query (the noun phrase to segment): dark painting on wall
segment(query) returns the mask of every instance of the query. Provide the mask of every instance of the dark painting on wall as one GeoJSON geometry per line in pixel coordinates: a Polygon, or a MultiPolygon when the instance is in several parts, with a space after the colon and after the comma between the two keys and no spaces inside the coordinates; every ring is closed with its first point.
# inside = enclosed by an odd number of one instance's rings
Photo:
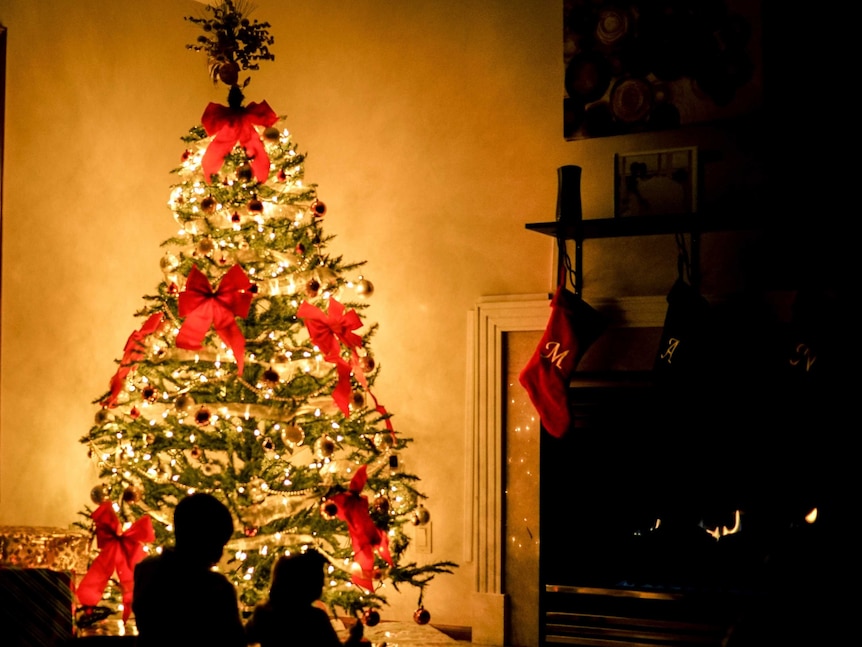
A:
{"type": "Polygon", "coordinates": [[[761,0],[643,0],[630,2],[607,0],[563,0],[563,46],[565,67],[564,134],[567,141],[664,130],[740,116],[757,110],[762,104],[761,0]]]}

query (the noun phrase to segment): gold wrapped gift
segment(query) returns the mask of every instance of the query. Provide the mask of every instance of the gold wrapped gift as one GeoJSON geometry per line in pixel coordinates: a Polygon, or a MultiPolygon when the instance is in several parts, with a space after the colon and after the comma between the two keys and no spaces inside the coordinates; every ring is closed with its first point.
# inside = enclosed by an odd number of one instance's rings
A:
{"type": "Polygon", "coordinates": [[[62,528],[26,526],[0,526],[0,568],[37,568],[58,571],[72,572],[81,575],[87,571],[89,558],[91,538],[87,531],[62,528]]]}

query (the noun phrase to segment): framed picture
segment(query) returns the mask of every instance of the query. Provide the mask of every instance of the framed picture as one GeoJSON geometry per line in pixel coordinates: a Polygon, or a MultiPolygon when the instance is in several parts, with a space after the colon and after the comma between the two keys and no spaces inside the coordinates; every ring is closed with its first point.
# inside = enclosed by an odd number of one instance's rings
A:
{"type": "Polygon", "coordinates": [[[615,154],[615,217],[693,214],[697,209],[697,178],[698,174],[697,147],[682,148],[615,154]]]}

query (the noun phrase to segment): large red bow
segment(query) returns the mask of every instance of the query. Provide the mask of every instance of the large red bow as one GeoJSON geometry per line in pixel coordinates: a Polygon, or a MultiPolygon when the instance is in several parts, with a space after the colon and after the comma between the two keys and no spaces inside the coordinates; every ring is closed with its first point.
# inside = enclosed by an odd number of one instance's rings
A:
{"type": "Polygon", "coordinates": [[[245,339],[236,322],[235,317],[247,317],[253,295],[250,289],[252,285],[247,276],[239,265],[233,265],[221,280],[217,290],[213,290],[205,275],[194,265],[188,275],[185,290],[178,296],[178,312],[181,317],[186,317],[176,338],[176,347],[191,350],[200,350],[205,335],[212,326],[224,342],[232,349],[238,365],[239,374],[242,375],[244,367],[245,339]]]}
{"type": "Polygon", "coordinates": [[[136,520],[125,532],[121,531],[120,524],[110,501],[105,501],[90,515],[95,522],[97,543],[100,552],[79,584],[77,594],[79,601],[86,606],[97,606],[111,576],[116,570],[122,591],[123,608],[123,621],[127,620],[132,610],[132,605],[134,581],[133,576],[135,566],[146,556],[141,544],[155,541],[155,536],[150,517],[145,515],[136,520]]]}
{"type": "Polygon", "coordinates": [[[360,565],[361,573],[352,575],[352,582],[368,591],[374,590],[372,581],[375,551],[391,566],[393,562],[390,554],[386,532],[375,526],[370,516],[367,497],[360,495],[367,480],[367,466],[363,465],[357,471],[350,483],[348,491],[333,495],[330,499],[337,507],[337,517],[347,523],[356,562],[360,565]]]}
{"type": "Polygon", "coordinates": [[[353,331],[361,327],[363,323],[355,310],[345,311],[343,304],[330,297],[328,310],[326,314],[306,301],[302,303],[297,311],[297,317],[304,319],[311,339],[324,355],[326,361],[336,364],[339,380],[333,392],[333,398],[344,415],[348,415],[351,389],[349,378],[351,372],[358,364],[357,348],[363,346],[362,338],[353,331]],[[348,363],[341,355],[341,343],[351,350],[352,363],[348,363]]]}
{"type": "Polygon", "coordinates": [[[243,146],[249,158],[255,176],[260,183],[265,182],[269,174],[270,162],[255,125],[267,127],[272,126],[279,118],[264,100],[262,103],[250,102],[247,107],[236,109],[210,102],[202,115],[202,123],[208,135],[216,135],[210,143],[202,159],[202,165],[207,183],[209,184],[211,175],[217,173],[223,164],[225,156],[230,153],[237,141],[243,146]]]}
{"type": "Polygon", "coordinates": [[[110,382],[110,393],[104,402],[105,407],[114,408],[117,404],[117,399],[122,388],[126,377],[136,363],[143,358],[145,352],[143,341],[146,337],[158,330],[162,323],[164,317],[163,313],[159,312],[151,315],[139,330],[132,333],[125,344],[124,353],[120,366],[110,382]]]}

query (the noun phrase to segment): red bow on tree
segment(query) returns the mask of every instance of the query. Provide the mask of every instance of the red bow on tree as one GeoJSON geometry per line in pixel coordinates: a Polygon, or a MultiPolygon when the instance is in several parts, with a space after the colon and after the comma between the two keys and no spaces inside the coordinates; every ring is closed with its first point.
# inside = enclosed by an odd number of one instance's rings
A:
{"type": "Polygon", "coordinates": [[[122,620],[127,620],[132,610],[133,589],[134,583],[133,575],[135,566],[146,556],[141,543],[154,542],[155,536],[150,517],[145,515],[136,520],[125,532],[121,531],[120,524],[110,501],[105,501],[90,515],[95,522],[97,543],[100,552],[79,584],[76,595],[83,606],[97,606],[110,578],[116,570],[119,579],[124,607],[122,620]]]}
{"type": "Polygon", "coordinates": [[[194,265],[188,275],[185,290],[178,296],[178,312],[181,317],[186,317],[176,338],[176,347],[191,350],[200,350],[204,337],[211,327],[214,327],[219,336],[232,350],[238,366],[239,375],[242,375],[244,367],[245,339],[236,322],[235,317],[247,317],[251,302],[254,296],[251,290],[252,284],[240,266],[235,264],[221,280],[217,290],[213,290],[205,275],[194,265]]]}
{"type": "Polygon", "coordinates": [[[388,545],[388,537],[385,531],[375,526],[370,516],[367,497],[360,495],[367,481],[367,465],[362,465],[351,480],[348,491],[335,494],[329,499],[337,506],[337,517],[347,523],[356,562],[361,566],[361,573],[352,575],[352,582],[368,591],[374,590],[372,580],[375,550],[391,567],[392,561],[388,545]]]}
{"type": "Polygon", "coordinates": [[[318,308],[305,301],[300,306],[297,312],[298,317],[304,319],[311,339],[324,355],[326,361],[336,364],[339,380],[333,392],[333,398],[344,415],[348,415],[351,389],[349,378],[351,372],[358,364],[357,348],[362,346],[362,338],[353,331],[361,327],[362,323],[355,310],[345,311],[343,304],[330,297],[329,302],[328,313],[324,313],[318,308]],[[350,348],[352,361],[348,363],[341,355],[341,343],[350,348]]]}
{"type": "Polygon", "coordinates": [[[260,183],[265,182],[269,173],[270,162],[255,125],[267,127],[272,126],[279,118],[264,100],[262,103],[250,102],[247,107],[236,109],[210,102],[202,115],[202,123],[208,135],[216,135],[210,143],[202,159],[202,165],[207,183],[209,184],[211,175],[217,173],[223,164],[225,156],[230,153],[237,142],[242,145],[248,157],[255,176],[260,183]]]}
{"type": "Polygon", "coordinates": [[[125,344],[123,357],[119,368],[110,381],[110,394],[103,403],[107,407],[112,408],[116,406],[118,396],[123,387],[125,379],[135,364],[144,356],[145,352],[143,341],[146,337],[158,330],[162,323],[164,316],[160,311],[151,315],[139,330],[132,333],[125,344]]]}

